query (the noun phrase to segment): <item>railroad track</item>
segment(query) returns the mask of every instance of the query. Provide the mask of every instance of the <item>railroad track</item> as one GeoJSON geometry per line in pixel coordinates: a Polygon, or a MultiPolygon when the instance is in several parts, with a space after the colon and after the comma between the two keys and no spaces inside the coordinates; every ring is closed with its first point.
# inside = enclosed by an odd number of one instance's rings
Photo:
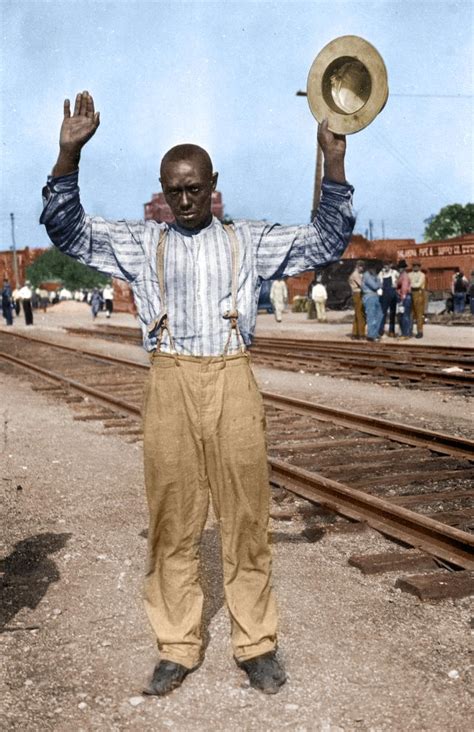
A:
{"type": "MultiPolygon", "coordinates": [[[[468,394],[474,386],[474,348],[459,348],[413,345],[391,343],[347,343],[339,341],[319,341],[303,339],[257,337],[250,348],[255,364],[292,371],[301,371],[358,380],[366,380],[418,388],[455,391],[462,394],[468,394]]],[[[141,334],[139,329],[106,325],[97,327],[92,330],[83,328],[67,328],[69,333],[122,341],[141,345],[141,334]]]]}
{"type": "MultiPolygon", "coordinates": [[[[441,564],[445,570],[400,581],[405,588],[421,597],[460,596],[474,592],[474,509],[473,505],[474,441],[353,413],[274,394],[263,392],[268,424],[269,461],[273,484],[283,490],[283,503],[273,513],[284,512],[287,491],[312,502],[312,509],[303,511],[308,520],[307,535],[310,540],[327,530],[353,530],[368,525],[416,550],[391,552],[388,556],[353,558],[353,562],[363,570],[433,568],[441,564]]],[[[27,372],[41,377],[42,383],[34,388],[55,393],[66,398],[75,410],[75,420],[101,420],[105,427],[132,440],[141,439],[140,410],[143,382],[148,366],[136,362],[0,331],[0,361],[2,369],[27,372]]]]}
{"type": "Polygon", "coordinates": [[[432,389],[446,388],[466,393],[474,387],[474,349],[440,349],[435,347],[398,345],[390,343],[352,343],[266,338],[255,338],[252,348],[252,354],[256,363],[263,365],[294,371],[302,371],[359,380],[364,379],[373,381],[432,389]]]}

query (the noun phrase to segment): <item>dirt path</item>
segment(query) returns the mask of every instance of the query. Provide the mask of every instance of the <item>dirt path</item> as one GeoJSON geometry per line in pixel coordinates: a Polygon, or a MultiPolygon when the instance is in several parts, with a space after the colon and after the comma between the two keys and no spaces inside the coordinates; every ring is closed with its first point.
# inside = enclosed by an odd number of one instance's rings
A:
{"type": "Polygon", "coordinates": [[[28,382],[7,377],[0,371],[2,550],[6,629],[0,636],[1,661],[0,714],[2,729],[27,731],[117,730],[288,730],[336,732],[340,730],[471,730],[473,722],[469,693],[472,671],[468,655],[470,604],[468,600],[426,605],[393,589],[394,576],[366,577],[346,564],[350,554],[393,547],[377,534],[327,536],[313,545],[302,540],[300,523],[273,522],[274,579],[281,615],[280,645],[290,681],[276,697],[267,698],[247,686],[246,679],[233,663],[228,638],[228,620],[223,604],[218,540],[214,520],[209,521],[203,541],[203,580],[206,596],[206,616],[210,640],[203,665],[172,695],[160,701],[140,696],[156,658],[154,644],[140,603],[141,580],[144,564],[146,518],[141,469],[141,448],[108,433],[100,423],[74,422],[72,409],[31,388],[28,382]]]}

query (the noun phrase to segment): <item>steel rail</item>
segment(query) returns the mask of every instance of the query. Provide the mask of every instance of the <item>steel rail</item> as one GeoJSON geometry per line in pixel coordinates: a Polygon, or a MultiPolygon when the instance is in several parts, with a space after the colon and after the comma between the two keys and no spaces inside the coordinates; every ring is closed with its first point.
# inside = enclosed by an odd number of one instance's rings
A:
{"type": "MultiPolygon", "coordinates": [[[[74,353],[78,353],[97,360],[97,359],[141,369],[149,370],[149,365],[140,363],[136,361],[131,360],[100,353],[96,351],[92,351],[78,347],[65,345],[19,333],[7,332],[6,335],[11,337],[11,336],[43,345],[74,353]]],[[[5,331],[0,330],[0,334],[5,331]]]]}
{"type": "Polygon", "coordinates": [[[428,430],[353,412],[333,408],[294,398],[262,391],[262,395],[266,405],[282,409],[286,408],[303,415],[310,415],[319,420],[327,421],[357,430],[407,444],[424,447],[439,453],[474,460],[474,440],[453,436],[443,433],[428,430]]]}
{"type": "Polygon", "coordinates": [[[24,361],[4,352],[0,352],[0,357],[21,367],[39,374],[47,379],[64,385],[86,394],[92,396],[99,401],[107,405],[112,405],[122,413],[137,415],[141,415],[141,410],[133,404],[109,395],[92,387],[81,383],[57,373],[43,368],[29,362],[24,361]]]}
{"type": "Polygon", "coordinates": [[[440,353],[423,350],[413,347],[409,350],[395,345],[384,345],[380,347],[367,343],[362,346],[342,343],[341,346],[327,345],[323,341],[309,342],[286,341],[282,339],[257,338],[253,341],[252,348],[268,348],[281,350],[290,349],[292,353],[312,355],[321,354],[329,357],[333,354],[338,356],[342,353],[347,356],[360,357],[369,360],[382,359],[386,358],[402,364],[425,364],[430,366],[456,364],[469,368],[474,368],[474,353],[467,354],[462,352],[450,353],[440,353]]]}
{"type": "Polygon", "coordinates": [[[354,356],[350,354],[325,353],[319,356],[307,353],[285,353],[279,348],[252,346],[251,352],[256,358],[260,356],[264,358],[278,359],[279,362],[313,365],[317,368],[322,368],[322,359],[327,359],[331,361],[337,361],[338,366],[354,367],[369,372],[381,372],[385,375],[410,380],[433,382],[458,386],[474,386],[474,370],[461,373],[449,373],[441,371],[431,370],[417,366],[401,364],[383,360],[374,361],[363,357],[354,356]]]}
{"type": "MultiPolygon", "coordinates": [[[[269,464],[274,478],[291,491],[310,500],[319,502],[350,518],[363,521],[381,532],[404,541],[431,554],[462,568],[474,570],[474,538],[467,533],[411,511],[388,500],[375,497],[323,476],[286,464],[278,459],[270,459],[269,464]]],[[[48,379],[92,396],[100,402],[114,407],[123,413],[139,416],[141,411],[137,406],[71,379],[0,351],[0,357],[21,367],[39,374],[48,379]]],[[[273,406],[286,407],[298,412],[314,414],[313,406],[302,401],[264,393],[264,401],[273,406]]],[[[321,408],[326,419],[332,413],[340,413],[348,420],[348,414],[316,405],[318,412],[321,408]]],[[[107,357],[111,361],[137,365],[133,362],[107,357]]],[[[349,413],[349,424],[354,418],[363,416],[349,413]]],[[[431,434],[424,430],[416,430],[425,436],[431,434]]],[[[58,345],[62,350],[78,350],[58,345]]],[[[435,432],[438,438],[448,437],[435,432]]],[[[43,344],[56,345],[43,341],[38,341],[43,344]]],[[[92,354],[101,359],[102,355],[92,354]]],[[[368,418],[376,422],[384,421],[368,418]]]]}
{"type": "MultiPolygon", "coordinates": [[[[394,441],[427,448],[439,453],[463,458],[474,459],[474,440],[469,439],[423,429],[358,413],[328,407],[323,405],[265,391],[261,391],[265,404],[282,409],[289,409],[304,415],[310,415],[319,420],[330,421],[335,424],[390,439],[394,441]]],[[[7,336],[12,336],[74,353],[79,353],[96,360],[102,360],[148,371],[149,366],[135,361],[60,344],[21,334],[8,332],[7,336]]],[[[7,359],[9,354],[0,354],[7,359]]]]}
{"type": "Polygon", "coordinates": [[[320,503],[351,519],[365,522],[374,529],[398,539],[464,569],[474,569],[474,537],[470,534],[409,510],[393,503],[389,500],[376,497],[320,475],[275,459],[269,459],[272,475],[272,480],[288,490],[314,502],[320,503]]]}
{"type": "MultiPolygon", "coordinates": [[[[462,346],[438,346],[404,343],[399,345],[396,340],[375,343],[371,342],[364,343],[362,347],[359,342],[347,342],[340,340],[320,340],[304,338],[290,338],[282,336],[275,337],[265,336],[258,336],[252,341],[256,344],[261,342],[272,343],[276,343],[293,347],[304,348],[311,348],[316,347],[336,349],[352,350],[356,349],[380,353],[386,351],[401,351],[412,354],[441,355],[460,357],[474,358],[474,347],[462,346]]],[[[104,326],[107,327],[112,329],[112,326],[104,326]]]]}

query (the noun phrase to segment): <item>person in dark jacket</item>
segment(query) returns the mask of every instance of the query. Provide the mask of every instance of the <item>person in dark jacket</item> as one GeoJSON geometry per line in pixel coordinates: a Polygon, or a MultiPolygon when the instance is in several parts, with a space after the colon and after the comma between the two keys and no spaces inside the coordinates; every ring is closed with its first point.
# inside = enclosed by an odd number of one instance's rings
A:
{"type": "Polygon", "coordinates": [[[396,286],[398,278],[398,271],[392,266],[390,262],[385,262],[379,275],[382,283],[382,294],[380,298],[380,302],[382,310],[382,315],[379,333],[380,337],[384,335],[385,325],[387,314],[389,315],[389,328],[388,333],[389,337],[395,337],[396,310],[397,300],[396,286]]]}
{"type": "Polygon", "coordinates": [[[6,325],[10,327],[13,323],[13,317],[12,310],[14,306],[13,303],[11,286],[10,286],[8,278],[5,277],[3,281],[3,285],[1,293],[2,297],[2,314],[6,321],[6,325]]]}

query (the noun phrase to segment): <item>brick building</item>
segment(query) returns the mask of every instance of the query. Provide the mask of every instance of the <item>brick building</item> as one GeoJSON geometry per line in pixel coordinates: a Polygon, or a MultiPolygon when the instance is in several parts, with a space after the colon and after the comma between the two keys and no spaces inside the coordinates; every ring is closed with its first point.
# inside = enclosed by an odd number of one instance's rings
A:
{"type": "MultiPolygon", "coordinates": [[[[17,257],[19,286],[22,286],[27,278],[26,271],[27,267],[33,263],[37,258],[47,250],[46,248],[38,248],[32,249],[27,247],[16,251],[17,257]]],[[[8,277],[13,289],[16,285],[15,280],[13,258],[13,252],[10,250],[4,250],[0,252],[0,278],[8,277]]]]}
{"type": "MultiPolygon", "coordinates": [[[[461,236],[439,241],[421,243],[417,244],[414,239],[402,239],[368,240],[360,235],[353,235],[339,266],[340,274],[337,273],[338,265],[330,265],[327,269],[331,280],[343,277],[347,280],[350,263],[358,259],[396,262],[404,258],[409,265],[416,261],[420,263],[427,278],[427,290],[439,296],[450,290],[452,276],[456,267],[460,268],[469,279],[474,267],[474,234],[466,234],[461,236]]],[[[311,271],[287,280],[290,303],[296,295],[305,296],[315,273],[311,271]]]]}
{"type": "Polygon", "coordinates": [[[433,241],[422,244],[400,248],[398,252],[399,258],[404,258],[410,264],[418,260],[427,277],[427,288],[432,292],[442,292],[450,289],[452,277],[456,267],[459,267],[466,277],[470,279],[471,272],[474,271],[474,234],[471,233],[441,241],[433,241]]]}

